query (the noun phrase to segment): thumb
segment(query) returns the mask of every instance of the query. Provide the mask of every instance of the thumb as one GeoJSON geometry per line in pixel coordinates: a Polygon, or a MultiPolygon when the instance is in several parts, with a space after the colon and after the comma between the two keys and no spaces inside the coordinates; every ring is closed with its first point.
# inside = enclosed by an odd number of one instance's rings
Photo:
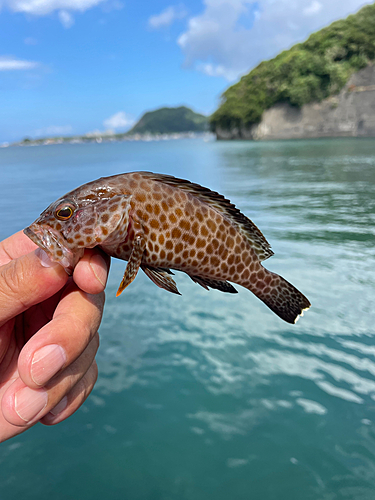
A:
{"type": "Polygon", "coordinates": [[[60,265],[50,261],[45,251],[38,249],[33,252],[18,258],[0,267],[0,327],[12,318],[23,312],[32,306],[45,300],[53,295],[64,286],[68,279],[68,276],[60,265]]]}

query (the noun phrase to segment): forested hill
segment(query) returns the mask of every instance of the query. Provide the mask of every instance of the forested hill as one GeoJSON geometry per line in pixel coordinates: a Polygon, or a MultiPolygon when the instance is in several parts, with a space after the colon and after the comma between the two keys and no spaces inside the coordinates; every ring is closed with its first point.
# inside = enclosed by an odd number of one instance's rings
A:
{"type": "Polygon", "coordinates": [[[165,134],[187,132],[193,131],[196,132],[207,130],[208,126],[208,118],[205,116],[194,112],[189,108],[182,106],[183,107],[171,108],[166,107],[145,113],[138,122],[128,133],[130,135],[138,133],[143,134],[147,133],[154,134],[165,134]]]}
{"type": "Polygon", "coordinates": [[[297,44],[290,49],[281,53],[273,59],[260,64],[236,84],[227,89],[222,96],[222,103],[210,118],[211,131],[215,131],[218,128],[229,130],[235,127],[248,127],[259,122],[264,111],[279,102],[285,102],[298,107],[314,101],[320,101],[339,92],[353,73],[365,67],[375,60],[375,4],[371,4],[345,19],[334,22],[329,26],[311,35],[305,42],[297,44]]]}

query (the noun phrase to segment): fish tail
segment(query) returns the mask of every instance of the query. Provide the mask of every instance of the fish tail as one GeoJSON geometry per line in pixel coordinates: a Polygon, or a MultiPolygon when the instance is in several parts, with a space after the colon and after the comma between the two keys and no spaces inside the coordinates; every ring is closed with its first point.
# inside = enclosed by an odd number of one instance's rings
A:
{"type": "Polygon", "coordinates": [[[271,309],[275,313],[286,322],[294,324],[303,313],[303,311],[308,309],[311,305],[308,299],[296,288],[282,277],[276,274],[271,272],[260,266],[260,270],[256,273],[255,278],[251,280],[251,283],[248,283],[244,286],[251,291],[271,309]]]}

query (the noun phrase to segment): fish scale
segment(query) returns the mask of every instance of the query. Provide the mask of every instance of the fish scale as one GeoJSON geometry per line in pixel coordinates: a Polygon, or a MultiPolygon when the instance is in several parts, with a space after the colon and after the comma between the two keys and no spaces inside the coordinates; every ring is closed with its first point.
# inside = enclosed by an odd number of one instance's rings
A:
{"type": "Polygon", "coordinates": [[[82,256],[85,248],[99,247],[110,256],[128,261],[124,276],[119,286],[118,295],[132,282],[140,267],[156,285],[174,293],[179,293],[170,269],[182,271],[189,275],[193,281],[207,289],[212,288],[231,293],[237,292],[230,282],[243,286],[251,291],[279,316],[287,322],[294,323],[310,304],[306,297],[282,277],[265,269],[261,262],[273,255],[270,245],[256,225],[221,195],[197,184],[170,176],[148,172],[134,172],[99,179],[88,183],[72,191],[50,205],[35,222],[24,230],[27,235],[70,273],[82,256]]]}

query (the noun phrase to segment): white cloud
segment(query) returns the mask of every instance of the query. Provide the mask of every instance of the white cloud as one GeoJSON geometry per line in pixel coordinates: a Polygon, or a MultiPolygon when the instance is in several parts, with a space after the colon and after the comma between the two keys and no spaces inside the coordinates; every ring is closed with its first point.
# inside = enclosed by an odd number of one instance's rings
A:
{"type": "Polygon", "coordinates": [[[185,17],[187,13],[183,5],[177,6],[170,6],[163,10],[160,14],[149,17],[148,23],[150,27],[156,29],[163,28],[169,26],[174,22],[185,17]]]}
{"type": "Polygon", "coordinates": [[[60,20],[65,28],[71,27],[74,22],[71,12],[76,11],[83,12],[108,0],[3,0],[1,3],[6,6],[10,11],[38,16],[42,16],[50,14],[55,11],[58,11],[60,20]]]}
{"type": "Polygon", "coordinates": [[[72,133],[73,129],[71,125],[68,125],[64,126],[51,126],[35,130],[32,135],[32,136],[37,137],[60,136],[66,135],[72,133]]]}
{"type": "Polygon", "coordinates": [[[242,74],[246,73],[263,60],[273,57],[278,53],[307,38],[309,34],[327,25],[356,11],[364,5],[364,0],[331,0],[327,3],[316,0],[253,0],[203,0],[204,8],[202,13],[189,19],[186,31],[181,34],[177,41],[185,56],[185,66],[192,68],[214,77],[222,77],[229,81],[235,80],[242,74]]]}
{"type": "Polygon", "coordinates": [[[322,5],[319,1],[315,0],[311,2],[311,4],[304,9],[303,10],[304,15],[308,16],[317,14],[317,13],[321,11],[322,7],[322,5]]]}
{"type": "Polygon", "coordinates": [[[37,62],[24,60],[20,60],[12,57],[0,56],[0,71],[7,71],[24,70],[28,70],[33,69],[41,65],[37,62]]]}
{"type": "Polygon", "coordinates": [[[9,7],[9,9],[15,12],[21,12],[40,16],[49,14],[56,10],[77,11],[83,12],[106,0],[5,0],[5,4],[9,7]]]}
{"type": "Polygon", "coordinates": [[[74,23],[74,19],[73,17],[68,11],[64,10],[60,10],[59,13],[59,18],[63,26],[67,29],[71,27],[74,23]]]}
{"type": "Polygon", "coordinates": [[[199,63],[195,66],[197,70],[209,76],[218,77],[222,77],[229,81],[234,80],[237,76],[237,72],[232,70],[228,69],[221,65],[216,65],[209,63],[199,63]]]}
{"type": "Polygon", "coordinates": [[[104,126],[108,129],[118,129],[130,127],[134,122],[134,119],[126,114],[125,112],[121,111],[117,113],[108,118],[103,122],[104,126]]]}

